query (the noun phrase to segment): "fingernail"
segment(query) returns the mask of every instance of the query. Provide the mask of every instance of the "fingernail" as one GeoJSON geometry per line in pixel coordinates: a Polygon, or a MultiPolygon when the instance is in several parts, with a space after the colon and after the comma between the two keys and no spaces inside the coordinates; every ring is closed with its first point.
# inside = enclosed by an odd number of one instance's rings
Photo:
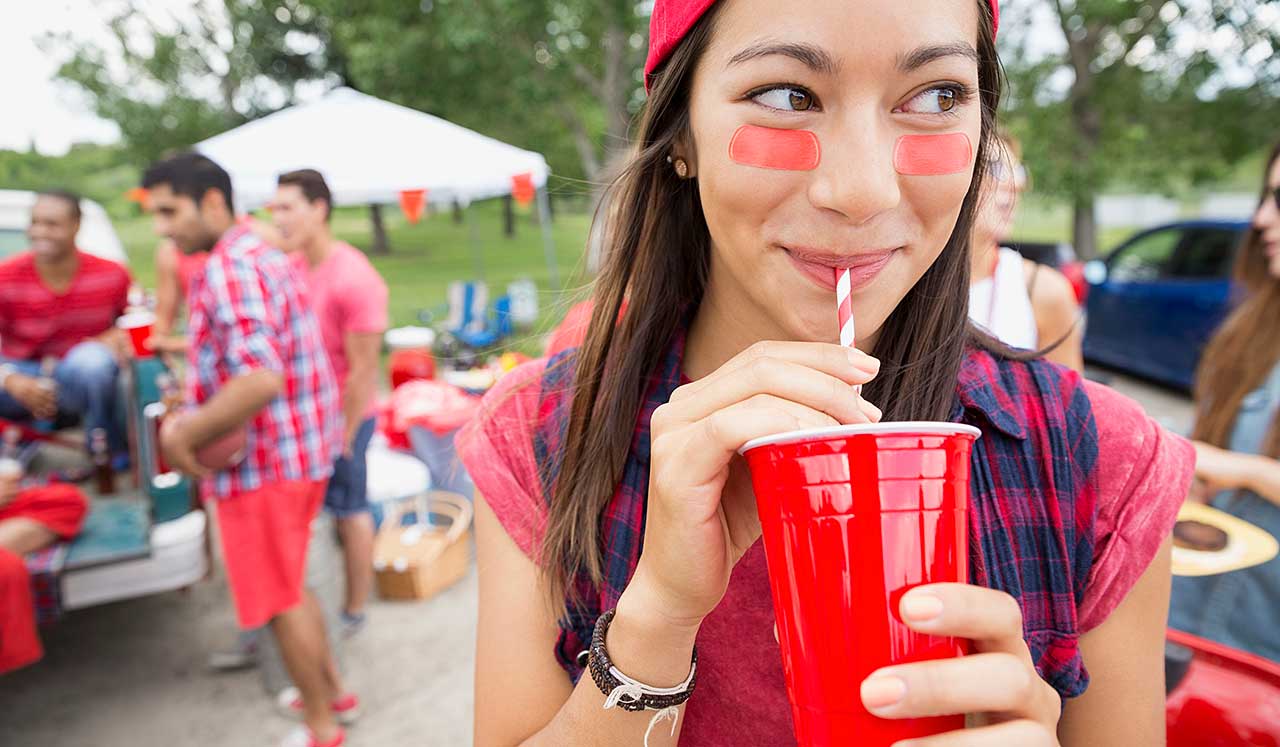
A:
{"type": "Polygon", "coordinates": [[[880,361],[859,351],[855,348],[851,348],[847,351],[850,362],[854,364],[859,369],[871,374],[878,373],[880,366],[880,361]]]}
{"type": "Polygon", "coordinates": [[[903,617],[916,621],[926,621],[939,617],[943,611],[943,604],[940,598],[929,593],[920,592],[916,593],[910,593],[904,596],[900,606],[903,617]]]}
{"type": "Polygon", "coordinates": [[[861,696],[864,706],[870,709],[878,709],[885,708],[901,701],[906,693],[906,685],[904,681],[896,677],[890,676],[874,676],[864,681],[861,686],[861,696]]]}

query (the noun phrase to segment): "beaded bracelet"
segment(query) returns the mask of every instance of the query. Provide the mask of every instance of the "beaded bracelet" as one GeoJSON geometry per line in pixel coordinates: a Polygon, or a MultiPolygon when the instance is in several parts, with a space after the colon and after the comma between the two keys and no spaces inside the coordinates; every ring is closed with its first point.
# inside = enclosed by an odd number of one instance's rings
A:
{"type": "Polygon", "coordinates": [[[663,711],[681,705],[690,698],[696,683],[697,647],[693,651],[690,672],[684,683],[670,688],[657,688],[642,684],[626,676],[613,665],[607,653],[604,642],[607,631],[616,613],[615,608],[603,614],[596,623],[589,652],[589,669],[592,679],[606,698],[606,710],[615,706],[631,712],[650,710],[663,711]]]}

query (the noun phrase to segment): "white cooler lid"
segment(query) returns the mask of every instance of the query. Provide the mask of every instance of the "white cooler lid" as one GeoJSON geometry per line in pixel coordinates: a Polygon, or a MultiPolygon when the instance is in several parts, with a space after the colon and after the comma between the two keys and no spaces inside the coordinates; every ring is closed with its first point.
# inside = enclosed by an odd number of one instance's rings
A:
{"type": "Polygon", "coordinates": [[[387,330],[384,336],[385,343],[393,350],[404,349],[430,349],[434,343],[436,335],[435,331],[427,327],[413,326],[406,326],[387,330]]]}

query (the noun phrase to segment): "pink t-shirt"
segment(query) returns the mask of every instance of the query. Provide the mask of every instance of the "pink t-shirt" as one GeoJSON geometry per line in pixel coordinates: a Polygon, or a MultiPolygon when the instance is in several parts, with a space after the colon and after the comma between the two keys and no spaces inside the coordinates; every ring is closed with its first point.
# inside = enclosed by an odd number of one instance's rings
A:
{"type": "MultiPolygon", "coordinates": [[[[383,333],[388,325],[388,290],[384,281],[362,252],[345,242],[335,241],[332,252],[322,263],[312,268],[301,252],[290,257],[307,281],[307,297],[319,324],[324,344],[343,396],[350,367],[345,350],[345,338],[348,333],[383,333]]],[[[376,382],[372,384],[366,417],[373,417],[376,409],[375,400],[376,382]]]]}
{"type": "MultiPolygon", "coordinates": [[[[1085,382],[1098,428],[1098,505],[1093,564],[1085,597],[1077,609],[1081,634],[1098,627],[1128,594],[1170,532],[1194,463],[1194,453],[1184,439],[1171,435],[1149,418],[1137,403],[1102,385],[1085,382]]],[[[773,635],[774,622],[763,543],[757,542],[735,566],[724,599],[704,622],[698,637],[699,657],[698,689],[686,708],[681,743],[688,745],[789,744],[795,742],[778,647],[773,635]]],[[[476,486],[517,546],[531,558],[536,558],[547,520],[532,442],[539,411],[539,384],[546,360],[528,362],[501,380],[485,398],[486,411],[458,434],[456,447],[476,486]]]]}

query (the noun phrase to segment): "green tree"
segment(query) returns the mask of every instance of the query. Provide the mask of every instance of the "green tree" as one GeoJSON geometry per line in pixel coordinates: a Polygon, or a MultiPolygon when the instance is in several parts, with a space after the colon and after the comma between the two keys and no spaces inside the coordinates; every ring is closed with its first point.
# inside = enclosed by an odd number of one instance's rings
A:
{"type": "Polygon", "coordinates": [[[627,125],[642,101],[641,69],[647,45],[647,12],[633,0],[375,0],[355,4],[344,0],[313,0],[313,4],[329,19],[336,40],[346,55],[351,83],[368,93],[431,113],[520,146],[542,151],[560,175],[597,181],[605,176],[609,162],[627,147],[627,125]]]}
{"type": "Polygon", "coordinates": [[[129,215],[132,207],[124,199],[124,192],[137,184],[137,169],[118,145],[75,144],[62,156],[46,156],[32,150],[27,152],[0,150],[0,183],[7,188],[38,191],[53,188],[68,188],[101,203],[117,215],[129,215]]]}
{"type": "Polygon", "coordinates": [[[224,130],[293,103],[301,84],[315,80],[337,85],[344,79],[345,63],[339,48],[333,45],[327,19],[299,0],[196,0],[189,12],[162,18],[145,13],[131,0],[116,3],[109,21],[113,42],[102,46],[63,34],[52,34],[43,39],[43,49],[64,59],[57,76],[87,93],[93,112],[118,124],[126,152],[141,164],[155,159],[164,152],[185,147],[224,130]]]}
{"type": "Polygon", "coordinates": [[[1007,121],[1024,142],[1027,162],[1034,168],[1037,190],[1064,197],[1072,204],[1074,247],[1085,258],[1096,256],[1095,196],[1107,186],[1121,184],[1169,193],[1228,174],[1234,164],[1275,136],[1280,59],[1280,9],[1266,0],[1009,0],[1004,4],[1001,43],[1010,81],[1007,121]],[[1038,12],[1061,31],[1061,53],[1043,54],[1044,40],[1028,33],[1038,12]]]}

